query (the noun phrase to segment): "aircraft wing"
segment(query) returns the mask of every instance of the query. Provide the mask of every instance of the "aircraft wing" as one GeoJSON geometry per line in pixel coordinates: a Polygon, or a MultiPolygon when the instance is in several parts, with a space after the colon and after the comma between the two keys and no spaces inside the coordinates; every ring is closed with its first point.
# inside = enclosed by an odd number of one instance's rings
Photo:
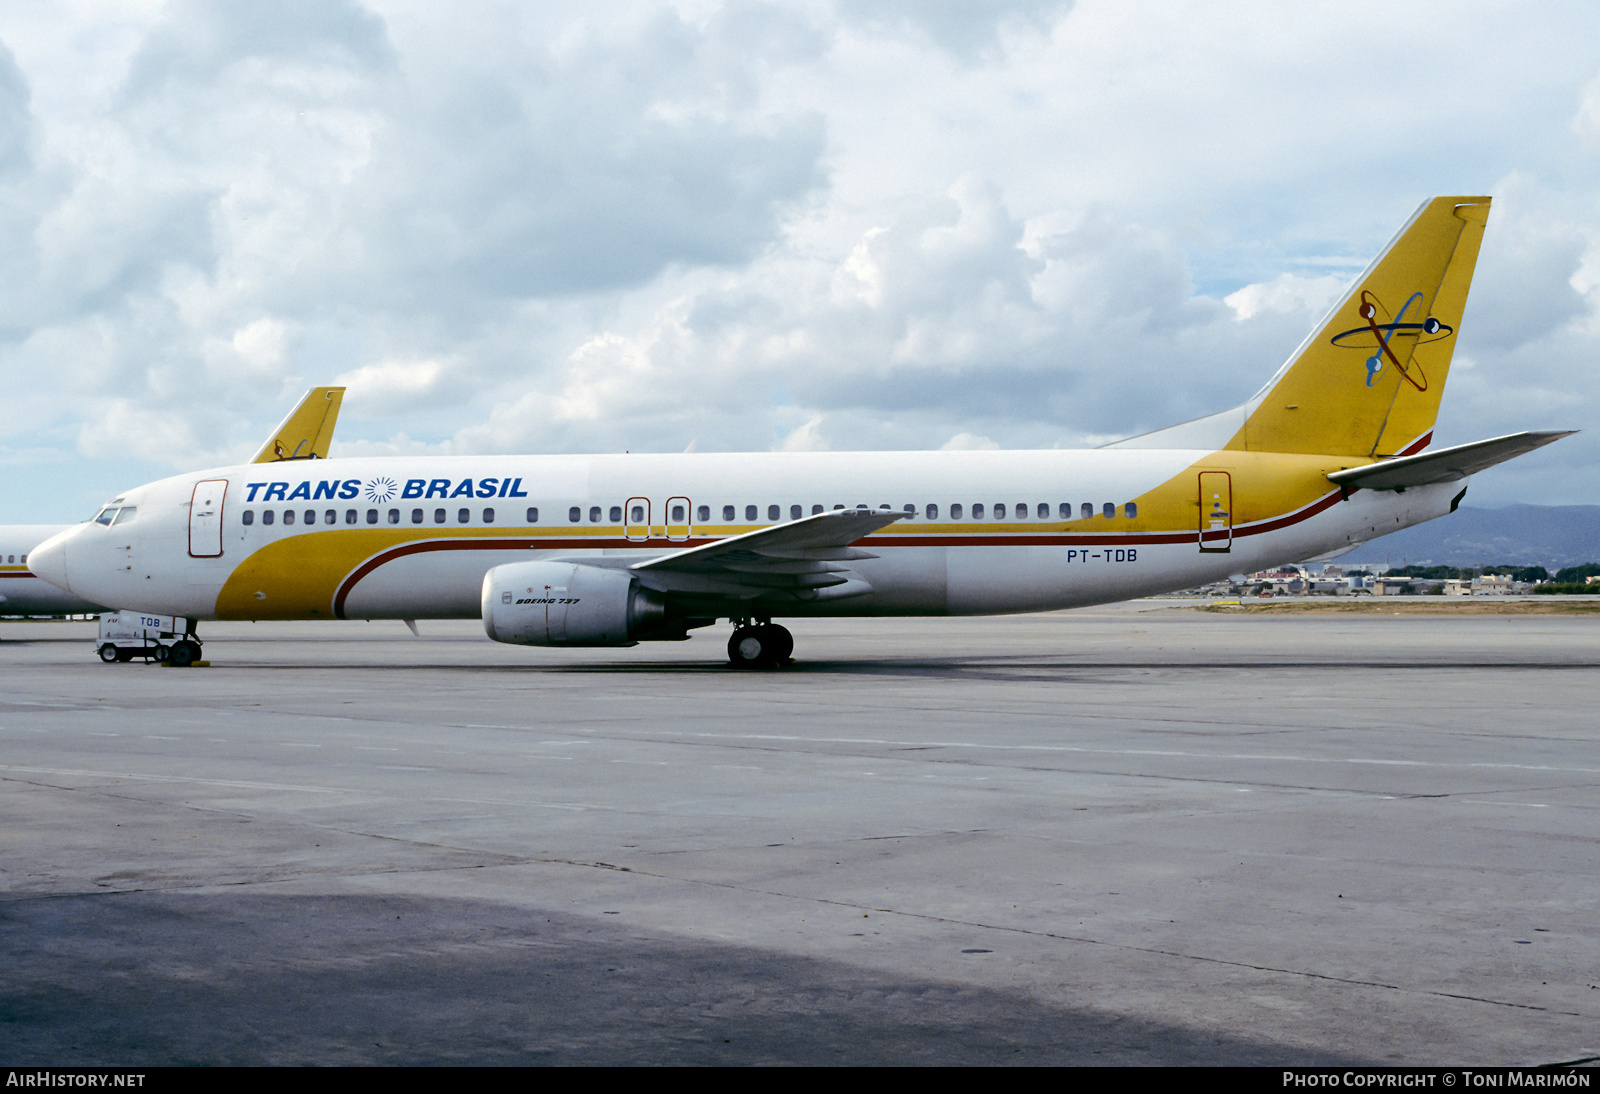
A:
{"type": "Polygon", "coordinates": [[[277,428],[251,462],[266,463],[298,459],[327,458],[345,387],[319,387],[310,390],[277,428]]]}
{"type": "Polygon", "coordinates": [[[829,511],[650,559],[629,567],[647,585],[665,591],[749,599],[783,593],[800,600],[834,599],[869,592],[871,586],[851,573],[847,562],[878,557],[849,545],[870,533],[914,514],[902,511],[851,509],[829,511]]]}
{"type": "Polygon", "coordinates": [[[1410,456],[1399,457],[1364,466],[1329,473],[1326,478],[1343,487],[1392,490],[1458,480],[1572,434],[1577,431],[1553,431],[1549,432],[1523,432],[1410,456]]]}

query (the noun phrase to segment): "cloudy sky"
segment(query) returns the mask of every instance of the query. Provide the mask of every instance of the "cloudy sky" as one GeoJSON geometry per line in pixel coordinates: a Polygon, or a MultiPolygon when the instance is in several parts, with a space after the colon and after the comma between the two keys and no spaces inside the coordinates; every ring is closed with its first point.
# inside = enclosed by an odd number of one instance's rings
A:
{"type": "Polygon", "coordinates": [[[1472,502],[1600,503],[1600,4],[1114,1],[1110,0],[427,3],[409,0],[6,0],[0,17],[0,523],[79,520],[115,490],[170,473],[247,458],[307,386],[348,384],[335,454],[1081,446],[1234,406],[1252,394],[1419,203],[1433,194],[1492,194],[1496,199],[1436,438],[1450,444],[1522,429],[1585,428],[1588,432],[1475,479],[1472,502]]]}

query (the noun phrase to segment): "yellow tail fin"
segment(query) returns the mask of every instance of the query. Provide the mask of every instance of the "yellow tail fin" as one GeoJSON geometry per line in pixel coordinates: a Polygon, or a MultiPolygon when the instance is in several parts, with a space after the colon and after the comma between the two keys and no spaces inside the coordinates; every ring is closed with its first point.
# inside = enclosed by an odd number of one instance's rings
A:
{"type": "Polygon", "coordinates": [[[1246,421],[1225,447],[1236,450],[1376,456],[1421,449],[1431,437],[1490,205],[1490,197],[1437,197],[1423,205],[1271,382],[1248,404],[1246,421]]]}
{"type": "Polygon", "coordinates": [[[311,389],[278,427],[251,462],[266,463],[298,459],[327,458],[345,387],[321,387],[311,389]]]}

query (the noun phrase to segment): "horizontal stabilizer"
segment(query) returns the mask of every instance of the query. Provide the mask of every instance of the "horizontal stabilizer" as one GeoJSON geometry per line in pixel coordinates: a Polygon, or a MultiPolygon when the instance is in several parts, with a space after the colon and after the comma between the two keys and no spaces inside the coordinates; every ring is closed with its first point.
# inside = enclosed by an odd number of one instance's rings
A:
{"type": "Polygon", "coordinates": [[[1391,490],[1459,480],[1495,465],[1570,435],[1577,431],[1551,431],[1547,432],[1523,432],[1419,454],[1389,459],[1365,466],[1328,473],[1327,478],[1343,487],[1391,490]]]}

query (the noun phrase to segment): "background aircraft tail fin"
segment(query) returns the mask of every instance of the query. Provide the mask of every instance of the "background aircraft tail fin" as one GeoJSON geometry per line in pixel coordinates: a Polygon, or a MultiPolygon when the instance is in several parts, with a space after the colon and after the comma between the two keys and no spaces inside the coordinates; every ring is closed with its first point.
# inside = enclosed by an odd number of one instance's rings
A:
{"type": "Polygon", "coordinates": [[[1273,378],[1244,408],[1245,419],[1226,449],[1370,456],[1387,456],[1424,447],[1431,438],[1490,205],[1490,197],[1436,197],[1423,205],[1273,378]]]}
{"type": "Polygon", "coordinates": [[[327,458],[345,387],[318,387],[310,390],[277,428],[251,462],[256,463],[270,463],[285,460],[327,458]]]}

